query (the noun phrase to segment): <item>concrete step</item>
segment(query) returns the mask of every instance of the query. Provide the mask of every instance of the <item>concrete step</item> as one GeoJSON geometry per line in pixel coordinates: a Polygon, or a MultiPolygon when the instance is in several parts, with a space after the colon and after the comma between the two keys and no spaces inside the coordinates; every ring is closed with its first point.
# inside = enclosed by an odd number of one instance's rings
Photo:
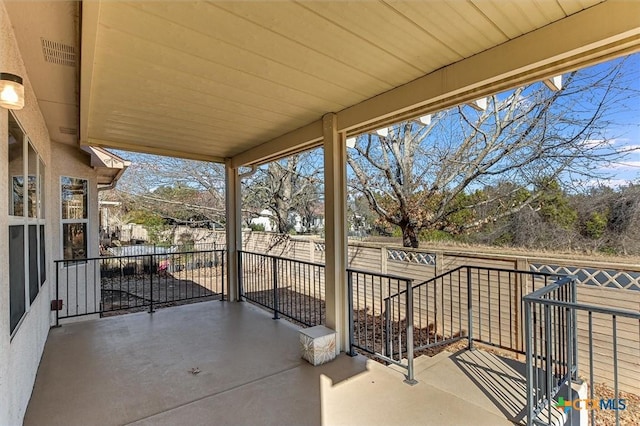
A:
{"type": "MultiPolygon", "coordinates": [[[[414,359],[414,375],[417,376],[418,372],[421,372],[431,367],[439,362],[448,358],[452,353],[444,351],[433,356],[421,355],[415,358],[414,359]]],[[[388,367],[388,368],[406,375],[407,369],[397,365],[391,364],[388,367]]],[[[407,359],[403,357],[402,361],[401,361],[403,365],[407,365],[407,359]]]]}
{"type": "MultiPolygon", "coordinates": [[[[475,406],[494,414],[503,416],[515,423],[524,423],[526,419],[526,391],[525,364],[519,361],[502,357],[490,352],[477,349],[472,351],[465,351],[454,353],[444,351],[432,357],[423,355],[414,359],[414,376],[417,381],[439,390],[468,403],[470,407],[475,406]]],[[[560,426],[563,422],[564,418],[563,412],[552,406],[551,412],[544,413],[541,417],[545,419],[551,414],[551,424],[560,426]]],[[[393,365],[394,370],[406,375],[406,369],[393,365]]]]}

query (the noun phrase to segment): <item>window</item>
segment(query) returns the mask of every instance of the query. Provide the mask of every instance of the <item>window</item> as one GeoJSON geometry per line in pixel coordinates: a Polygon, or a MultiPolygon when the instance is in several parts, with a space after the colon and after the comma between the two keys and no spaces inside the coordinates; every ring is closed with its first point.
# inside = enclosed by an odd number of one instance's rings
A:
{"type": "Polygon", "coordinates": [[[20,322],[38,295],[41,287],[46,281],[46,263],[44,205],[44,183],[45,165],[15,117],[10,113],[8,117],[8,167],[9,199],[7,204],[9,217],[9,242],[10,326],[10,334],[14,333],[20,322]]]}
{"type": "Polygon", "coordinates": [[[63,248],[63,260],[85,259],[87,256],[87,235],[88,213],[88,180],[68,177],[61,177],[62,234],[63,248]]]}

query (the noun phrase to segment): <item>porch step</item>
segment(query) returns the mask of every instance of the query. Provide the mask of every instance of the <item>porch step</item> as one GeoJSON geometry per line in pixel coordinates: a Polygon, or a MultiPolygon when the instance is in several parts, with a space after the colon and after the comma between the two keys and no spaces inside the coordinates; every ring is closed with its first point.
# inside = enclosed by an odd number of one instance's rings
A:
{"type": "MultiPolygon", "coordinates": [[[[439,362],[443,360],[448,359],[451,353],[446,351],[444,351],[432,356],[422,355],[415,358],[414,361],[414,376],[421,372],[430,368],[439,362]]],[[[406,375],[406,369],[394,364],[390,364],[388,368],[406,375]]],[[[402,362],[405,366],[407,363],[407,359],[403,357],[402,362]]]]}
{"type": "MultiPolygon", "coordinates": [[[[465,351],[454,353],[444,351],[432,357],[423,355],[414,359],[414,376],[417,381],[452,395],[471,405],[477,406],[495,414],[503,416],[514,423],[524,423],[526,419],[526,390],[525,367],[524,363],[513,359],[504,358],[490,352],[477,349],[472,351],[465,351]]],[[[565,417],[562,411],[552,406],[550,415],[551,419],[551,424],[559,426],[564,424],[565,417]]],[[[394,370],[406,375],[406,370],[396,366],[389,366],[394,370]]],[[[548,411],[540,416],[546,422],[549,415],[548,411]]]]}

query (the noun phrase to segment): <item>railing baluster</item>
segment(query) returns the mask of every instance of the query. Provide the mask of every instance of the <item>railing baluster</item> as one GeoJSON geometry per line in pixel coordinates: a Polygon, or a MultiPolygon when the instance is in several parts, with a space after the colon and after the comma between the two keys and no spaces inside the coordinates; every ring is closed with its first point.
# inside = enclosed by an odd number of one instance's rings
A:
{"type": "Polygon", "coordinates": [[[274,314],[273,319],[279,319],[279,311],[278,288],[278,262],[277,264],[278,259],[274,256],[272,259],[272,275],[273,285],[272,283],[273,289],[273,304],[274,314]]]}
{"type": "Polygon", "coordinates": [[[533,332],[534,328],[532,314],[532,303],[527,301],[524,302],[525,326],[526,371],[526,398],[527,420],[527,425],[529,426],[533,425],[534,419],[534,403],[538,401],[537,389],[532,385],[534,372],[533,359],[534,353],[533,332]]]}
{"type": "Polygon", "coordinates": [[[467,297],[468,331],[468,350],[473,350],[473,328],[474,324],[473,319],[473,308],[472,285],[472,272],[470,267],[466,267],[467,285],[467,297]]]}
{"type": "Polygon", "coordinates": [[[413,329],[413,288],[411,280],[406,280],[406,307],[405,311],[406,317],[406,331],[407,353],[407,367],[408,373],[405,382],[412,385],[417,383],[414,377],[414,352],[413,329]]]}
{"type": "Polygon", "coordinates": [[[153,274],[152,270],[153,260],[153,255],[149,256],[149,278],[150,288],[149,295],[150,304],[149,309],[149,313],[153,313],[154,312],[153,305],[153,274]]]}
{"type": "MultiPolygon", "coordinates": [[[[545,305],[544,308],[545,344],[546,342],[545,353],[545,389],[545,394],[550,396],[552,392],[553,384],[552,385],[551,343],[552,339],[551,332],[551,313],[549,305],[545,305]]],[[[549,412],[548,420],[548,424],[551,425],[551,418],[552,420],[551,412],[549,412]]]]}
{"type": "Polygon", "coordinates": [[[616,426],[620,426],[620,411],[617,406],[619,401],[618,374],[618,362],[617,339],[617,319],[616,315],[612,315],[612,324],[613,346],[613,363],[614,393],[615,415],[616,422],[616,426]]]}
{"type": "Polygon", "coordinates": [[[353,271],[347,271],[347,291],[348,303],[349,337],[348,335],[349,342],[348,355],[352,356],[352,357],[357,355],[354,346],[354,317],[353,294],[353,271]]]}
{"type": "MultiPolygon", "coordinates": [[[[568,327],[566,331],[566,337],[568,341],[568,365],[569,369],[567,377],[568,377],[567,390],[567,400],[570,400],[570,396],[572,391],[573,371],[574,367],[573,350],[573,340],[571,336],[572,331],[570,330],[576,325],[571,323],[570,318],[571,313],[568,307],[565,310],[565,314],[567,318],[568,327]]],[[[569,424],[573,424],[573,410],[569,410],[569,424]]],[[[551,400],[551,394],[550,397],[551,400]]]]}
{"type": "MultiPolygon", "coordinates": [[[[589,391],[590,399],[593,400],[594,398],[594,374],[593,361],[594,363],[593,354],[593,323],[592,312],[588,311],[588,336],[589,358],[589,391]]],[[[591,425],[595,426],[595,422],[596,410],[590,410],[591,425]]]]}
{"type": "Polygon", "coordinates": [[[502,346],[502,309],[501,286],[501,274],[499,271],[497,276],[498,296],[498,334],[499,346],[502,346]]]}
{"type": "Polygon", "coordinates": [[[59,292],[59,272],[60,266],[58,262],[55,262],[56,276],[56,290],[55,288],[56,296],[56,309],[55,313],[56,319],[56,327],[60,327],[59,318],[59,310],[60,308],[59,303],[60,299],[59,292]]]}

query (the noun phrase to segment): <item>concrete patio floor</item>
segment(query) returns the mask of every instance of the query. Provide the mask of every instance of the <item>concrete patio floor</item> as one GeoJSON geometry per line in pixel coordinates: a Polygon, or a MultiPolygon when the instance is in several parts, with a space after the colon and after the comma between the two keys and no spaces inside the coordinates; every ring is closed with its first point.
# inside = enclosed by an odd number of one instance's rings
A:
{"type": "Polygon", "coordinates": [[[417,386],[405,385],[401,373],[360,356],[352,358],[343,354],[331,363],[314,367],[299,358],[298,327],[284,320],[273,321],[269,314],[249,304],[213,301],[163,309],[152,314],[138,313],[65,325],[50,331],[25,419],[25,425],[411,425],[508,425],[521,420],[518,394],[523,390],[522,378],[514,370],[504,371],[479,351],[470,352],[471,358],[443,353],[433,358],[421,357],[416,360],[417,386]],[[497,390],[493,377],[500,377],[508,383],[497,390]],[[494,375],[478,365],[488,363],[494,375]],[[201,372],[192,375],[194,367],[201,372]]]}

